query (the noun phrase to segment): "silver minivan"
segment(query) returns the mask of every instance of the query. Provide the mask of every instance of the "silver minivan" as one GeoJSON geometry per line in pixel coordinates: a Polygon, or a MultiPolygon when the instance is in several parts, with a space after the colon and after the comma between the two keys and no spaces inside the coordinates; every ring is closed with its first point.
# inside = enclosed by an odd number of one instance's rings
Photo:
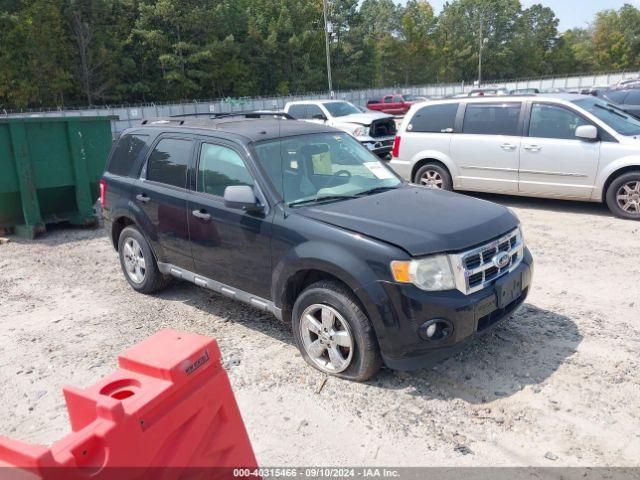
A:
{"type": "Polygon", "coordinates": [[[527,196],[605,202],[613,213],[620,217],[640,220],[640,121],[619,109],[613,104],[591,96],[561,94],[553,95],[498,97],[483,97],[425,102],[413,105],[405,117],[396,137],[390,166],[407,180],[433,188],[488,192],[527,196]]]}

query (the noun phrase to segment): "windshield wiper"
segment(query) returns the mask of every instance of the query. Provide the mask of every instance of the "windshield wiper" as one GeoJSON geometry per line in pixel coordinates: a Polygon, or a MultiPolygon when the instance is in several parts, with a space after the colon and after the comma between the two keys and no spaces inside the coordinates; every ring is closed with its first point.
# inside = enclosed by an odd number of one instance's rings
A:
{"type": "Polygon", "coordinates": [[[608,108],[601,105],[595,104],[594,107],[597,108],[607,111],[622,118],[626,119],[630,118],[627,115],[623,114],[618,111],[611,105],[607,104],[610,107],[608,108]]]}
{"type": "Polygon", "coordinates": [[[383,191],[392,190],[398,188],[398,186],[381,186],[366,190],[358,193],[357,196],[363,196],[378,193],[383,191]]]}
{"type": "Polygon", "coordinates": [[[323,203],[327,201],[332,201],[348,199],[354,199],[359,197],[353,195],[327,195],[313,198],[304,199],[292,202],[287,205],[290,207],[301,206],[309,204],[319,203],[323,203]]]}

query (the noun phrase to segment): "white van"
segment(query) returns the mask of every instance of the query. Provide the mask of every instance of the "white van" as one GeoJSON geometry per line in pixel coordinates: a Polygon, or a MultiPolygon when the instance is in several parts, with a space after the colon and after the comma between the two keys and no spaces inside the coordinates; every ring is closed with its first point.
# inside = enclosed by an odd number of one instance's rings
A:
{"type": "Polygon", "coordinates": [[[500,193],[527,196],[605,202],[613,213],[620,217],[640,220],[640,121],[619,109],[613,104],[591,96],[561,94],[549,95],[501,97],[482,97],[425,102],[414,105],[407,114],[396,137],[390,166],[407,180],[433,188],[500,193]]]}

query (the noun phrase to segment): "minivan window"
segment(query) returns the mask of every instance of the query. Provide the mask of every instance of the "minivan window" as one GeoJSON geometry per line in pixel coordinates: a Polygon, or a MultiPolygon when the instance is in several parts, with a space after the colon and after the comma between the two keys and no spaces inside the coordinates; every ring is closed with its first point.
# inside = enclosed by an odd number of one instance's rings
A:
{"type": "Polygon", "coordinates": [[[410,123],[407,128],[410,132],[423,132],[444,133],[448,131],[453,131],[456,116],[459,104],[457,103],[449,103],[447,104],[438,104],[425,106],[417,111],[412,118],[410,123]]]}
{"type": "Polygon", "coordinates": [[[229,148],[213,144],[203,143],[201,147],[200,156],[198,167],[198,191],[222,197],[227,186],[231,186],[244,185],[253,186],[253,179],[242,158],[237,152],[229,148]]]}
{"type": "Polygon", "coordinates": [[[518,123],[521,107],[521,103],[468,103],[466,109],[463,124],[462,132],[468,134],[503,135],[515,136],[519,135],[518,128],[518,123]]]}
{"type": "Polygon", "coordinates": [[[306,114],[307,106],[303,104],[301,105],[294,105],[290,106],[288,113],[294,117],[298,119],[304,119],[308,118],[306,114]]]}
{"type": "Polygon", "coordinates": [[[147,135],[129,134],[125,134],[120,137],[111,157],[107,171],[115,175],[128,176],[137,176],[137,172],[132,171],[137,159],[146,144],[148,137],[147,135]]]}
{"type": "Polygon", "coordinates": [[[553,105],[534,103],[532,107],[529,131],[529,137],[547,138],[554,139],[567,139],[578,140],[575,136],[575,131],[578,126],[586,125],[590,125],[590,123],[578,115],[565,108],[553,105]]]}
{"type": "Polygon", "coordinates": [[[621,134],[631,136],[640,134],[640,121],[616,107],[614,104],[590,97],[573,100],[573,103],[581,107],[602,121],[621,134]]]}
{"type": "Polygon", "coordinates": [[[192,147],[192,142],[188,140],[174,139],[167,138],[160,141],[153,150],[148,160],[147,166],[146,179],[152,181],[175,186],[185,188],[186,184],[186,174],[192,147]]]}

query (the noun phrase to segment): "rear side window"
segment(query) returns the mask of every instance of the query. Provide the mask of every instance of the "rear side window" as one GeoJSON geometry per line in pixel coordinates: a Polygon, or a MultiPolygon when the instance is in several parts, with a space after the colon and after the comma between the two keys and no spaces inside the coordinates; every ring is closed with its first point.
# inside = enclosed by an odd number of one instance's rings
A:
{"type": "Polygon", "coordinates": [[[107,171],[113,174],[123,176],[137,176],[137,172],[133,171],[138,157],[146,145],[148,135],[126,134],[120,137],[111,157],[107,171]]]}
{"type": "Polygon", "coordinates": [[[288,113],[294,117],[298,119],[303,119],[307,118],[306,113],[306,109],[307,111],[306,105],[292,105],[289,109],[288,113]]]}
{"type": "Polygon", "coordinates": [[[149,157],[147,165],[146,179],[152,181],[183,188],[186,188],[186,174],[192,147],[192,142],[188,140],[174,139],[162,139],[156,146],[149,157]]]}
{"type": "Polygon", "coordinates": [[[518,128],[518,123],[521,107],[521,103],[504,103],[496,104],[484,103],[473,104],[469,103],[466,108],[462,132],[468,134],[503,135],[515,136],[519,135],[518,128]]]}
{"type": "Polygon", "coordinates": [[[253,186],[253,179],[242,158],[236,151],[226,147],[212,144],[203,143],[201,149],[198,171],[198,191],[222,197],[227,186],[231,186],[246,185],[253,186]]]}
{"type": "Polygon", "coordinates": [[[638,90],[633,90],[629,92],[628,96],[624,99],[624,104],[631,105],[640,105],[640,89],[636,89],[638,90]]]}
{"type": "Polygon", "coordinates": [[[455,120],[459,103],[450,103],[452,104],[432,105],[426,106],[418,110],[411,119],[411,123],[407,127],[408,131],[419,132],[442,133],[452,132],[455,124],[455,120]]]}
{"type": "Polygon", "coordinates": [[[626,91],[612,91],[608,92],[603,92],[603,97],[608,100],[619,104],[626,103],[625,100],[625,96],[626,98],[628,92],[626,91]]]}

